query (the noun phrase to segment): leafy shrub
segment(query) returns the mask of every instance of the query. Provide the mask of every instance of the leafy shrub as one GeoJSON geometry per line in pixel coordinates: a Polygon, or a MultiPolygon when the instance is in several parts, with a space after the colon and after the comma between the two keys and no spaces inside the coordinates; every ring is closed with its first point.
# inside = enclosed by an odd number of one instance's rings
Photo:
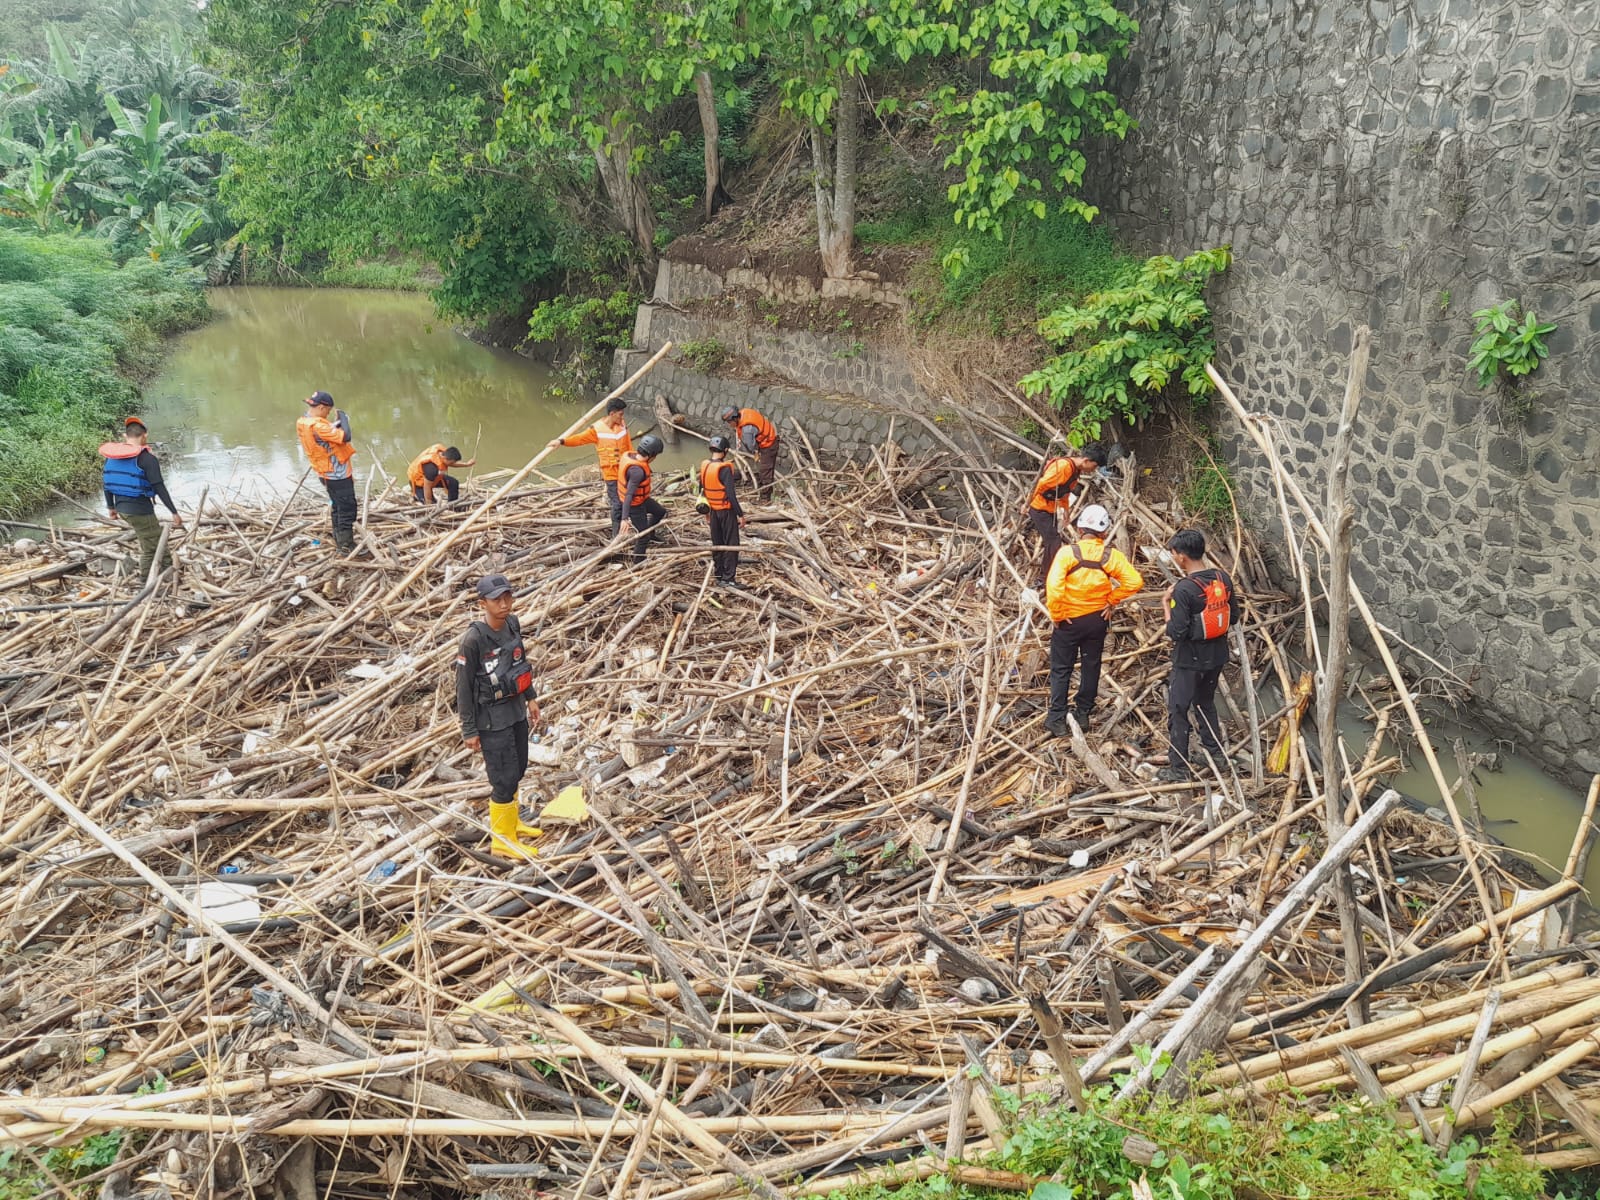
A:
{"type": "Polygon", "coordinates": [[[1513,420],[1525,419],[1531,411],[1532,399],[1521,391],[1522,379],[1537,369],[1549,352],[1543,338],[1557,328],[1554,323],[1540,323],[1532,311],[1525,310],[1516,299],[1474,312],[1477,321],[1476,336],[1469,350],[1468,367],[1476,373],[1480,388],[1497,387],[1503,417],[1513,420]]]}
{"type": "Polygon", "coordinates": [[[1116,417],[1134,423],[1149,414],[1152,401],[1178,379],[1192,399],[1201,403],[1212,390],[1203,368],[1214,356],[1211,315],[1203,295],[1206,281],[1229,266],[1231,251],[1224,247],[1195,253],[1180,262],[1160,255],[1127,270],[1115,284],[1056,310],[1039,323],[1040,332],[1065,350],[1020,382],[1028,395],[1046,394],[1057,409],[1076,406],[1068,435],[1079,441],[1096,438],[1106,422],[1116,417]]]}
{"type": "Polygon", "coordinates": [[[678,357],[693,369],[700,372],[711,372],[726,362],[729,356],[729,349],[716,338],[686,340],[677,344],[678,357]]]}
{"type": "Polygon", "coordinates": [[[574,297],[563,295],[539,303],[532,312],[528,324],[530,340],[551,342],[557,346],[556,363],[568,374],[585,383],[599,382],[609,367],[611,350],[631,344],[633,320],[641,297],[627,289],[618,289],[603,297],[574,297]]]}
{"type": "Polygon", "coordinates": [[[137,259],[119,269],[102,241],[64,235],[45,237],[0,229],[0,512],[16,514],[45,501],[51,487],[65,488],[93,479],[98,463],[93,449],[110,434],[114,420],[135,405],[139,394],[133,380],[153,369],[159,359],[162,336],[200,323],[206,306],[196,273],[178,266],[137,259]]]}

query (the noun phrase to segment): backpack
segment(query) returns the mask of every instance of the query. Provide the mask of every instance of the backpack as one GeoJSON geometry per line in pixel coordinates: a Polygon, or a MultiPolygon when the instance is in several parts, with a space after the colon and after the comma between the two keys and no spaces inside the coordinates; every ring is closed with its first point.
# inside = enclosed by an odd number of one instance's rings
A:
{"type": "Polygon", "coordinates": [[[1231,608],[1232,592],[1230,584],[1220,571],[1214,571],[1213,577],[1207,581],[1194,580],[1200,590],[1204,608],[1192,617],[1190,635],[1193,640],[1213,640],[1227,636],[1231,625],[1231,608]]]}
{"type": "MultiPolygon", "coordinates": [[[[532,692],[532,669],[527,660],[518,619],[513,615],[508,618],[508,628],[515,638],[511,645],[497,649],[491,670],[478,672],[473,679],[474,700],[477,704],[487,706],[526,696],[532,692]]],[[[491,636],[492,632],[486,622],[473,621],[473,628],[481,628],[485,637],[491,636]]],[[[484,665],[488,666],[491,660],[485,658],[484,665]]]]}

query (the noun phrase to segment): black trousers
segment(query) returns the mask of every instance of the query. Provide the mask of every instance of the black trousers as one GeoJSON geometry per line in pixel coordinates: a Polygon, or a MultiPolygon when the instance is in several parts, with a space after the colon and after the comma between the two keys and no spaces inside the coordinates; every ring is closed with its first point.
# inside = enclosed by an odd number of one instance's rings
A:
{"type": "Polygon", "coordinates": [[[1037,589],[1041,594],[1044,592],[1049,570],[1057,553],[1063,544],[1054,510],[1041,511],[1030,507],[1029,512],[1031,524],[1040,537],[1042,544],[1037,589]]]}
{"type": "MultiPolygon", "coordinates": [[[[437,502],[439,491],[443,490],[448,501],[453,502],[459,499],[460,482],[456,478],[447,474],[438,475],[433,484],[435,502],[437,502]]],[[[413,486],[413,496],[416,501],[425,502],[425,490],[419,486],[413,486]]]]}
{"type": "Polygon", "coordinates": [[[759,499],[765,501],[770,499],[775,477],[775,472],[779,454],[781,439],[775,439],[770,447],[758,448],[756,455],[756,480],[759,499]]]}
{"type": "MultiPolygon", "coordinates": [[[[731,508],[720,510],[712,508],[708,516],[710,536],[713,547],[737,547],[740,543],[740,531],[737,517],[731,508]]],[[[722,550],[714,549],[712,555],[715,578],[720,581],[734,581],[739,559],[738,550],[722,550]]]]}
{"type": "Polygon", "coordinates": [[[345,551],[353,550],[355,545],[354,527],[358,513],[354,477],[349,477],[342,479],[322,479],[330,500],[334,541],[338,549],[345,551]]]}
{"type": "Polygon", "coordinates": [[[620,530],[623,513],[623,508],[617,481],[613,479],[604,481],[613,539],[620,530]]]}
{"type": "Polygon", "coordinates": [[[1108,630],[1108,620],[1097,612],[1055,623],[1050,648],[1050,698],[1047,720],[1063,720],[1068,712],[1071,680],[1075,665],[1081,665],[1081,674],[1074,707],[1081,718],[1091,711],[1097,698],[1104,646],[1108,630]]]}
{"type": "Polygon", "coordinates": [[[1201,744],[1220,762],[1224,753],[1220,738],[1220,723],[1214,701],[1223,667],[1204,670],[1173,667],[1169,678],[1168,715],[1171,766],[1193,771],[1189,756],[1190,738],[1190,713],[1193,709],[1198,715],[1197,726],[1201,744]]]}
{"type": "Polygon", "coordinates": [[[505,729],[479,732],[480,744],[493,801],[497,803],[506,803],[514,800],[529,763],[529,722],[523,720],[505,729]]]}
{"type": "Polygon", "coordinates": [[[637,535],[634,544],[632,557],[635,564],[644,562],[647,547],[653,536],[654,528],[664,519],[666,512],[665,507],[651,497],[632,506],[629,516],[637,535]]]}

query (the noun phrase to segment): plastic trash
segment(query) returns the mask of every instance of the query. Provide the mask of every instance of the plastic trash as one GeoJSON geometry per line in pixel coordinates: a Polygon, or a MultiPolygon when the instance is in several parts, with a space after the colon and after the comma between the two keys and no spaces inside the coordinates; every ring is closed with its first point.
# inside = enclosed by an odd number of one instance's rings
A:
{"type": "Polygon", "coordinates": [[[396,862],[392,860],[385,860],[375,866],[369,873],[366,878],[368,882],[374,882],[389,878],[395,875],[397,868],[396,862]]]}

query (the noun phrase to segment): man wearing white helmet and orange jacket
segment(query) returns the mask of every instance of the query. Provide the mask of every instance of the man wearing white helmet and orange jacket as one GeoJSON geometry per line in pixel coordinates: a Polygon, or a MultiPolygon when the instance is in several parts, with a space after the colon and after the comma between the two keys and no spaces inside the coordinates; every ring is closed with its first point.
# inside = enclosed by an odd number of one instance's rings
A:
{"type": "Polygon", "coordinates": [[[1101,505],[1087,505],[1077,514],[1078,540],[1064,544],[1051,565],[1046,584],[1046,605],[1054,624],[1050,654],[1050,701],[1044,727],[1053,735],[1065,738],[1071,680],[1074,667],[1081,660],[1082,673],[1073,710],[1080,727],[1086,727],[1097,697],[1103,652],[1111,607],[1140,591],[1144,578],[1120,550],[1106,546],[1104,539],[1110,527],[1110,516],[1101,505]]]}

